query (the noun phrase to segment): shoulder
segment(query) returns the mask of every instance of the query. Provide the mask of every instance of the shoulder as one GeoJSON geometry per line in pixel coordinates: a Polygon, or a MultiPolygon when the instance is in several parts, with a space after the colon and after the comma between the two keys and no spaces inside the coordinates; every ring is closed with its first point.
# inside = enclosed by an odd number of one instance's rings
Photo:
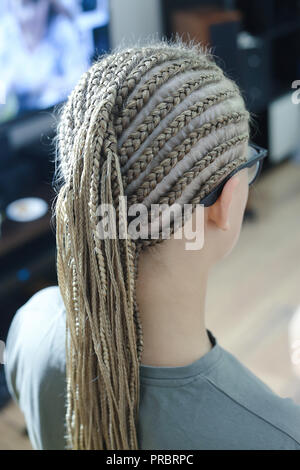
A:
{"type": "Polygon", "coordinates": [[[58,340],[62,340],[64,335],[65,309],[61,295],[58,286],[52,286],[41,290],[36,293],[21,307],[17,311],[10,326],[7,338],[6,347],[6,356],[7,368],[11,368],[18,361],[24,363],[30,358],[31,362],[37,358],[40,358],[42,353],[48,349],[56,335],[59,334],[55,344],[58,344],[58,340]]]}
{"type": "Polygon", "coordinates": [[[50,299],[52,305],[58,307],[63,307],[63,303],[60,291],[58,285],[53,285],[55,286],[50,286],[40,290],[33,295],[18,311],[18,312],[23,310],[29,307],[30,308],[35,307],[39,307],[41,302],[47,303],[50,299]]]}
{"type": "Polygon", "coordinates": [[[50,435],[53,429],[51,423],[55,416],[60,424],[59,416],[64,415],[65,369],[65,309],[58,286],[53,286],[41,290],[32,296],[16,313],[9,330],[6,345],[6,356],[5,373],[9,389],[12,395],[18,403],[25,416],[30,438],[36,448],[41,448],[46,444],[49,448],[56,443],[57,436],[50,435]]]}
{"type": "Polygon", "coordinates": [[[262,448],[291,448],[300,449],[300,406],[290,398],[285,398],[278,395],[265,383],[254,374],[234,356],[229,352],[222,348],[222,362],[218,367],[211,370],[207,378],[209,382],[219,393],[223,394],[225,400],[233,406],[243,417],[245,427],[249,424],[254,442],[258,442],[263,438],[262,448]]]}
{"type": "Polygon", "coordinates": [[[9,329],[7,340],[7,348],[15,346],[20,342],[24,345],[34,348],[36,344],[40,341],[41,337],[49,332],[64,320],[65,309],[61,295],[58,286],[52,286],[41,290],[36,293],[22,306],[16,312],[9,329]]]}

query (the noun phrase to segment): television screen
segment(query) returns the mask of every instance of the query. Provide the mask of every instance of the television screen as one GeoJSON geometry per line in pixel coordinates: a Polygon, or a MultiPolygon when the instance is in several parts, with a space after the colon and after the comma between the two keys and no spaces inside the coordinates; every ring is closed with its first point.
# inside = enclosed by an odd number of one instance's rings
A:
{"type": "Polygon", "coordinates": [[[64,101],[82,74],[90,65],[94,58],[99,56],[107,51],[109,47],[108,25],[109,21],[109,9],[108,0],[0,0],[0,123],[4,123],[30,112],[46,109],[64,101]]]}

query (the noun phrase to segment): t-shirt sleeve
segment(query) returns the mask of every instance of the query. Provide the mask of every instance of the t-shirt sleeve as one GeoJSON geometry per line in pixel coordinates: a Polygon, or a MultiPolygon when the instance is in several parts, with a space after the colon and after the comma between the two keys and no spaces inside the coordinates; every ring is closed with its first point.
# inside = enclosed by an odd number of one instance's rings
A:
{"type": "Polygon", "coordinates": [[[65,429],[64,425],[65,407],[65,327],[64,308],[57,285],[42,290],[37,293],[23,306],[16,312],[8,333],[6,345],[6,355],[5,374],[9,390],[15,400],[19,405],[24,415],[30,440],[35,449],[65,449],[65,429]]]}

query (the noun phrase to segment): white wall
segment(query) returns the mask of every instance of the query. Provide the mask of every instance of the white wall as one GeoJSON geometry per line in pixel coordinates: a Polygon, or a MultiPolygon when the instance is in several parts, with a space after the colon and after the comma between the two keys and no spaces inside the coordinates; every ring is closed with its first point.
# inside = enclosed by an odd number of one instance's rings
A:
{"type": "Polygon", "coordinates": [[[272,101],[269,107],[268,119],[269,135],[269,143],[270,157],[272,162],[277,163],[287,156],[294,153],[298,150],[299,152],[300,140],[299,134],[300,122],[300,104],[293,103],[292,98],[292,92],[290,92],[272,101]]]}
{"type": "Polygon", "coordinates": [[[147,40],[147,35],[152,37],[155,32],[158,40],[162,34],[162,23],[160,7],[160,0],[110,0],[110,13],[111,17],[110,28],[110,33],[111,47],[113,48],[121,43],[122,45],[127,46],[134,45],[138,39],[140,45],[147,40]]]}

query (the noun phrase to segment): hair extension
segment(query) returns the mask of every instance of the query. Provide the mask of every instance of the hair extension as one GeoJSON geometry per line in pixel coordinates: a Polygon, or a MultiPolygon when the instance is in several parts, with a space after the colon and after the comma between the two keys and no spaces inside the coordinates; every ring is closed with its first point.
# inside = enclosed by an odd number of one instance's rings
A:
{"type": "Polygon", "coordinates": [[[66,408],[66,438],[69,449],[131,450],[139,448],[137,429],[140,396],[139,370],[143,349],[143,334],[135,292],[139,254],[146,247],[162,241],[161,232],[157,240],[132,239],[127,231],[128,217],[120,196],[127,196],[128,209],[133,203],[144,203],[149,209],[152,202],[170,205],[174,203],[191,203],[194,209],[202,198],[246,158],[250,117],[238,88],[215,63],[210,53],[199,46],[191,43],[187,45],[177,38],[174,42],[158,41],[149,45],[116,50],[94,63],[81,79],[62,108],[57,135],[57,164],[55,177],[57,192],[55,210],[56,222],[58,282],[67,313],[66,336],[66,373],[67,385],[66,408]],[[116,212],[116,238],[102,238],[97,231],[99,204],[111,204],[116,212]],[[124,229],[128,237],[120,237],[119,226],[124,229]]]}

